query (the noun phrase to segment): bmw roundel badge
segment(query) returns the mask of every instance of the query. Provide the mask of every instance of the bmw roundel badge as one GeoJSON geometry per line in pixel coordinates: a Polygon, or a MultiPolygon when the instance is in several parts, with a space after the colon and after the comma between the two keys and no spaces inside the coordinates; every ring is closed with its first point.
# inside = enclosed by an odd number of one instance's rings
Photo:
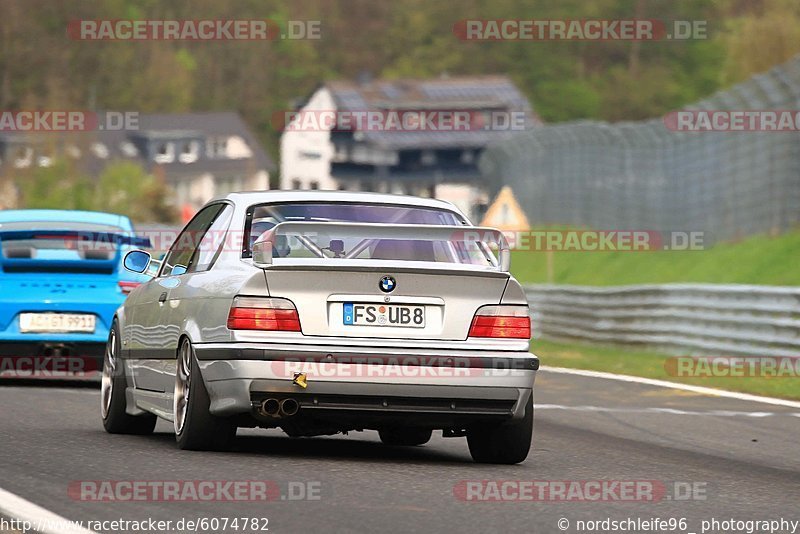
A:
{"type": "Polygon", "coordinates": [[[396,287],[396,281],[393,277],[389,276],[384,276],[379,283],[379,287],[381,291],[385,293],[389,293],[393,291],[396,287]]]}

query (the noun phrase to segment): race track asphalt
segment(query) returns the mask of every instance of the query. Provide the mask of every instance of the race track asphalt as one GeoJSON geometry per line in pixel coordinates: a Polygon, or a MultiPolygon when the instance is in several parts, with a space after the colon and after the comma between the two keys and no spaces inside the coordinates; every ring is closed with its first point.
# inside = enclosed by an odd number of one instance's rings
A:
{"type": "MultiPolygon", "coordinates": [[[[292,439],[278,431],[240,430],[232,452],[222,453],[178,451],[169,424],[160,421],[153,436],[106,435],[99,419],[99,389],[0,382],[0,487],[64,517],[75,520],[167,520],[236,517],[269,518],[269,532],[577,532],[579,520],[687,518],[686,529],[665,530],[673,532],[700,532],[702,520],[800,520],[800,410],[646,385],[542,371],[537,378],[534,445],[526,462],[515,467],[472,464],[465,439],[436,436],[423,447],[395,448],[381,445],[375,432],[353,433],[347,436],[292,439]],[[316,500],[276,499],[272,501],[97,502],[68,491],[82,481],[118,481],[122,480],[271,481],[287,498],[290,485],[319,491],[316,500]],[[466,481],[570,481],[579,485],[584,481],[650,481],[666,493],[653,500],[617,501],[464,501],[466,481]],[[563,531],[556,524],[565,518],[570,525],[563,531]]],[[[488,484],[471,497],[491,497],[488,484]]]]}

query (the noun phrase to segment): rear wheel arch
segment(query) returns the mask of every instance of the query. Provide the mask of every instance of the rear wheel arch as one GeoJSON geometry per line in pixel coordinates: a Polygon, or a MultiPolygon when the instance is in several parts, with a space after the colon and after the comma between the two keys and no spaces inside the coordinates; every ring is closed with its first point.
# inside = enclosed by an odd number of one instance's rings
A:
{"type": "Polygon", "coordinates": [[[173,405],[174,427],[177,445],[180,449],[201,450],[224,450],[236,434],[236,425],[233,419],[217,417],[210,414],[210,399],[201,373],[198,367],[191,340],[188,335],[182,334],[179,338],[180,342],[176,362],[175,385],[173,405]]]}
{"type": "Polygon", "coordinates": [[[183,345],[185,341],[188,341],[191,346],[194,347],[194,343],[192,339],[187,332],[182,332],[178,338],[177,346],[174,351],[174,355],[176,366],[176,373],[177,371],[177,367],[179,360],[181,356],[181,350],[183,345]]]}
{"type": "Polygon", "coordinates": [[[179,336],[178,340],[177,347],[175,350],[175,355],[176,359],[179,357],[180,351],[182,345],[185,340],[192,344],[194,344],[194,343],[190,336],[185,332],[184,332],[179,336]]]}

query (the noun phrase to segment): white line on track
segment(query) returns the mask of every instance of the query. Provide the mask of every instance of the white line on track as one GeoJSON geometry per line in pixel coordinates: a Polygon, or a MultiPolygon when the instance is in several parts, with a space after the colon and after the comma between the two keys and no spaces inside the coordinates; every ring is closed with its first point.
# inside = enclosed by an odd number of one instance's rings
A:
{"type": "Polygon", "coordinates": [[[696,411],[690,411],[671,408],[656,407],[642,408],[610,408],[598,406],[587,406],[589,405],[576,406],[549,404],[535,404],[535,410],[557,410],[587,412],[614,413],[641,414],[655,414],[678,415],[701,416],[732,417],[749,417],[760,418],[776,416],[789,416],[800,417],[800,412],[754,412],[722,410],[696,411]]]}
{"type": "Polygon", "coordinates": [[[629,382],[693,392],[701,394],[780,406],[800,409],[800,402],[729,391],[706,387],[684,384],[662,380],[651,379],[633,376],[594,371],[556,367],[542,366],[541,370],[545,372],[565,374],[629,382]]]}
{"type": "MultiPolygon", "coordinates": [[[[94,532],[78,526],[69,520],[62,517],[1,488],[0,489],[0,514],[9,519],[15,519],[21,522],[28,522],[33,530],[42,534],[95,534],[94,532]]],[[[18,525],[17,530],[21,530],[22,525],[18,525]]]]}

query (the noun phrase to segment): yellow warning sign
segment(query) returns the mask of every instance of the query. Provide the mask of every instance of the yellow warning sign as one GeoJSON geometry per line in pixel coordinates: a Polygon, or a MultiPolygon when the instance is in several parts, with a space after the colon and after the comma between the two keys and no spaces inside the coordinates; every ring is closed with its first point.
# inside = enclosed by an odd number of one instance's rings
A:
{"type": "Polygon", "coordinates": [[[531,230],[527,217],[514,196],[512,189],[508,186],[504,186],[488,209],[480,225],[496,228],[502,231],[518,232],[531,230]]]}

